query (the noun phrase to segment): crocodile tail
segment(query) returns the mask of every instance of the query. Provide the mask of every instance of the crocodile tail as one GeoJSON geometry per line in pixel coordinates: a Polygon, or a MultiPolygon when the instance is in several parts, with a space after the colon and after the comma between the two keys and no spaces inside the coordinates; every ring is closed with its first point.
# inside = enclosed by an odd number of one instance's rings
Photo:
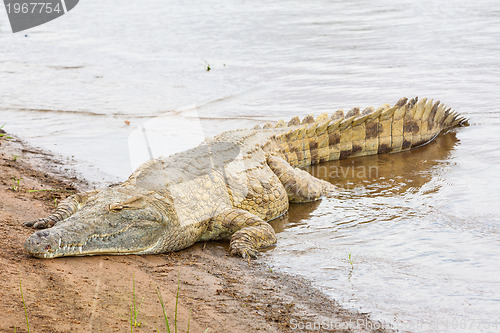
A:
{"type": "Polygon", "coordinates": [[[344,114],[342,110],[337,111],[330,118],[326,113],[321,115],[316,120],[311,116],[307,116],[301,121],[295,116],[288,124],[292,129],[276,137],[280,143],[281,152],[289,163],[297,168],[321,162],[384,153],[400,152],[424,145],[432,140],[442,131],[452,127],[468,125],[468,121],[438,101],[414,98],[410,100],[403,98],[393,106],[385,104],[377,109],[370,107],[362,111],[357,107],[344,114]]]}

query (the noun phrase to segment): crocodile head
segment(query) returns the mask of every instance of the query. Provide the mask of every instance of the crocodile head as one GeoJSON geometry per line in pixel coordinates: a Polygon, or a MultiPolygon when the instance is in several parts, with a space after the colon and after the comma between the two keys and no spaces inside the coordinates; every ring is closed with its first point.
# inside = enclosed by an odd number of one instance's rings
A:
{"type": "Polygon", "coordinates": [[[169,234],[175,234],[171,229],[176,227],[166,213],[166,207],[156,199],[154,194],[142,193],[138,195],[131,196],[128,190],[111,188],[103,191],[70,217],[58,223],[54,227],[36,232],[25,241],[25,250],[37,258],[51,258],[64,256],[137,254],[158,253],[163,251],[165,246],[168,242],[169,234]]]}

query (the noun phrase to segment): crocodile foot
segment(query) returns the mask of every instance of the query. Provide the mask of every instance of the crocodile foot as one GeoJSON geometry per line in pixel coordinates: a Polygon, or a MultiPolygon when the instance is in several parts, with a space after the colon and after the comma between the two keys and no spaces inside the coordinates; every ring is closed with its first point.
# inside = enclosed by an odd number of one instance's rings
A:
{"type": "Polygon", "coordinates": [[[231,255],[235,256],[239,256],[245,259],[256,259],[258,256],[258,251],[250,246],[243,244],[235,244],[231,241],[230,250],[231,255]]]}
{"type": "Polygon", "coordinates": [[[211,235],[216,238],[222,235],[230,235],[230,251],[232,255],[239,256],[247,259],[255,259],[258,255],[258,249],[270,246],[276,243],[276,236],[274,231],[270,224],[269,224],[250,212],[240,209],[229,209],[214,218],[211,222],[211,229],[219,231],[211,235]]]}
{"type": "Polygon", "coordinates": [[[43,229],[50,228],[54,226],[56,222],[52,220],[45,218],[40,218],[38,219],[37,219],[30,221],[24,223],[23,226],[30,227],[37,229],[43,229]]]}

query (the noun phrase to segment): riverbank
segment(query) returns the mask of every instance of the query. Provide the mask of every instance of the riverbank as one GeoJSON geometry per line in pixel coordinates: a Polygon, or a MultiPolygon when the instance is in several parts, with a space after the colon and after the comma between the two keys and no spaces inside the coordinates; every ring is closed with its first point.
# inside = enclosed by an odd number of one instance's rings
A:
{"type": "Polygon", "coordinates": [[[31,147],[17,138],[1,141],[0,150],[0,262],[2,269],[0,284],[0,312],[4,315],[0,325],[0,332],[26,332],[26,323],[20,289],[21,281],[31,332],[124,332],[130,329],[130,310],[135,294],[139,327],[134,328],[134,332],[166,331],[162,310],[156,291],[157,287],[165,303],[165,307],[172,329],[174,324],[177,288],[179,284],[177,319],[179,332],[185,332],[189,322],[191,332],[249,332],[290,332],[308,328],[325,331],[364,332],[369,331],[385,332],[379,322],[373,321],[366,315],[344,309],[310,285],[308,281],[271,270],[262,260],[249,262],[228,255],[226,242],[199,243],[181,252],[160,255],[75,257],[46,260],[32,258],[23,251],[23,242],[34,230],[22,226],[23,222],[49,214],[60,200],[73,193],[93,188],[93,184],[85,181],[70,169],[66,161],[51,154],[31,147]]]}

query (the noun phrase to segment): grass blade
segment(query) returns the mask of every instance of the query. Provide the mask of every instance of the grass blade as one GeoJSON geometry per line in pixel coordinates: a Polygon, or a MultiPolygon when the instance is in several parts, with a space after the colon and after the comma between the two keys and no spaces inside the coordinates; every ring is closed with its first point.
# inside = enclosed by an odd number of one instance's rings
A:
{"type": "Polygon", "coordinates": [[[170,329],[168,319],[166,312],[164,303],[162,298],[158,287],[157,286],[156,291],[157,295],[159,299],[160,303],[162,307],[164,317],[166,324],[167,329],[167,333],[170,333],[170,329]]]}
{"type": "Polygon", "coordinates": [[[28,333],[30,332],[29,323],[28,319],[27,310],[25,302],[22,287],[21,276],[19,273],[19,280],[21,296],[22,301],[24,309],[26,321],[27,329],[28,333]]]}
{"type": "Polygon", "coordinates": [[[130,323],[131,333],[133,333],[133,307],[131,304],[130,309],[130,323]]]}
{"type": "Polygon", "coordinates": [[[141,301],[137,306],[137,298],[135,288],[135,276],[133,273],[133,280],[132,299],[132,303],[130,306],[130,312],[131,316],[130,320],[131,326],[131,333],[133,332],[133,327],[141,327],[142,323],[138,320],[138,316],[139,310],[141,306],[145,296],[144,295],[141,301]]]}
{"type": "Polygon", "coordinates": [[[180,287],[180,281],[179,272],[178,274],[178,286],[176,295],[175,312],[174,317],[174,321],[175,333],[177,333],[177,321],[178,303],[180,287]]]}

